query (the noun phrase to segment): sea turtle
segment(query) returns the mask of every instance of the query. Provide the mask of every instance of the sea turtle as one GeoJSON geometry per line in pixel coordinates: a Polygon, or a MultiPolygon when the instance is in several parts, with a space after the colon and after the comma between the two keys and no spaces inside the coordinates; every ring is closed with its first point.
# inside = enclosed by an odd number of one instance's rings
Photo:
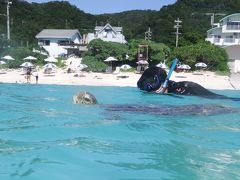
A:
{"type": "MultiPolygon", "coordinates": [[[[236,108],[214,104],[202,104],[180,105],[154,105],[126,104],[118,104],[114,105],[110,104],[99,104],[98,106],[102,108],[103,108],[109,112],[118,113],[116,112],[138,113],[157,115],[173,116],[176,115],[188,115],[186,116],[193,115],[204,115],[213,115],[229,113],[233,113],[240,112],[240,110],[236,108]]],[[[80,92],[73,96],[73,99],[74,103],[78,104],[91,105],[97,104],[97,100],[94,95],[88,92],[80,92]]]]}

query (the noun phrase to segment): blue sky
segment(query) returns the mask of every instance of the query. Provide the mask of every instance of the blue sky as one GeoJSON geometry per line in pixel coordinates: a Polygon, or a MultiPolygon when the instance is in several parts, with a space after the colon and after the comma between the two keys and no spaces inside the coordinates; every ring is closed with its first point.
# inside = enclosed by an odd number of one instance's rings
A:
{"type": "MultiPolygon", "coordinates": [[[[113,13],[120,12],[130,10],[140,9],[143,10],[148,9],[155,10],[159,10],[162,6],[172,4],[176,2],[176,0],[69,0],[69,2],[85,12],[93,14],[113,13]]],[[[29,2],[35,2],[39,3],[44,2],[48,2],[51,0],[26,0],[29,2]]]]}

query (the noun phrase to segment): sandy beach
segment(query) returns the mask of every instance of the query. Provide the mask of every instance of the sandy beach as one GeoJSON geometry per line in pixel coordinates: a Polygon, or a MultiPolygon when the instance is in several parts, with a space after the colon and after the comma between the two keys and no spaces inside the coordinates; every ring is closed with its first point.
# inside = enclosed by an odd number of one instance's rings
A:
{"type": "MultiPolygon", "coordinates": [[[[48,75],[49,74],[44,74],[42,69],[40,69],[39,73],[39,79],[38,84],[47,84],[70,85],[78,85],[101,86],[120,86],[124,87],[125,86],[136,87],[136,84],[141,75],[141,74],[122,72],[118,74],[96,73],[89,72],[73,73],[66,73],[66,70],[58,69],[56,73],[48,75]],[[74,76],[79,75],[76,77],[74,76]]],[[[231,90],[235,89],[230,80],[230,77],[226,76],[220,76],[215,74],[214,72],[205,71],[203,72],[184,72],[178,73],[174,72],[171,77],[171,80],[178,81],[192,81],[197,83],[208,89],[222,90],[226,89],[231,90]]],[[[0,73],[0,83],[26,83],[26,78],[22,71],[19,69],[17,70],[8,70],[4,72],[0,73]]],[[[31,82],[33,85],[36,81],[34,75],[31,78],[31,82]]]]}

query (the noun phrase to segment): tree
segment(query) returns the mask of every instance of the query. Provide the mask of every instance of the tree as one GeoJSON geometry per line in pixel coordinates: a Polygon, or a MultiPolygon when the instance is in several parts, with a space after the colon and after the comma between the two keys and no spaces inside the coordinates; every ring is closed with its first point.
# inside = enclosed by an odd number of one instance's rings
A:
{"type": "Polygon", "coordinates": [[[16,60],[10,61],[8,62],[7,66],[10,68],[19,68],[22,63],[24,58],[31,55],[32,56],[36,57],[38,60],[35,62],[33,63],[39,64],[43,64],[44,55],[34,54],[29,48],[25,47],[12,47],[10,48],[6,48],[0,53],[1,57],[7,54],[9,54],[16,60]]]}
{"type": "Polygon", "coordinates": [[[142,40],[131,40],[129,44],[130,55],[130,59],[132,60],[136,60],[137,59],[138,47],[140,45],[148,45],[149,51],[148,55],[149,55],[148,59],[151,61],[155,61],[155,63],[160,61],[164,61],[169,54],[170,52],[170,48],[164,44],[162,43],[157,43],[152,41],[142,40]]]}
{"type": "Polygon", "coordinates": [[[106,65],[104,62],[104,60],[111,56],[112,56],[119,60],[117,61],[121,61],[125,60],[126,55],[128,52],[128,47],[127,45],[113,42],[107,42],[101,40],[101,39],[97,39],[91,41],[88,46],[88,52],[86,52],[83,56],[83,62],[88,65],[91,70],[94,71],[105,71],[106,69],[106,65]]]}
{"type": "Polygon", "coordinates": [[[171,54],[171,58],[177,57],[180,61],[180,62],[185,63],[189,65],[194,69],[197,62],[203,62],[207,64],[209,70],[229,71],[229,69],[227,65],[228,60],[228,56],[225,50],[219,47],[209,44],[211,43],[204,42],[192,45],[182,47],[178,47],[180,48],[174,50],[171,54]]]}

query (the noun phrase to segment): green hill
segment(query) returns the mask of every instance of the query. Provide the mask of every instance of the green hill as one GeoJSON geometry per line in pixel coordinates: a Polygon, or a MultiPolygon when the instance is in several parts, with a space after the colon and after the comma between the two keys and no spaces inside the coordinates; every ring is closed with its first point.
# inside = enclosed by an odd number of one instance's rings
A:
{"type": "MultiPolygon", "coordinates": [[[[206,32],[210,27],[210,16],[205,13],[223,13],[227,15],[238,12],[240,8],[240,0],[234,0],[178,0],[175,4],[163,7],[158,11],[147,10],[145,11],[140,10],[128,11],[120,13],[111,14],[95,15],[88,14],[65,1],[57,1],[39,4],[16,0],[12,0],[13,3],[10,8],[11,22],[11,38],[14,44],[19,45],[26,45],[28,43],[32,44],[36,42],[35,35],[44,28],[78,28],[81,33],[93,32],[95,24],[102,25],[109,22],[114,26],[119,25],[123,27],[127,39],[137,38],[144,38],[144,33],[150,26],[153,33],[152,40],[165,43],[169,45],[174,45],[175,36],[174,35],[174,20],[179,17],[183,22],[180,30],[182,34],[181,37],[186,43],[190,40],[197,38],[205,39],[206,32]]],[[[0,38],[2,39],[6,38],[6,16],[0,16],[0,38]]],[[[0,14],[6,14],[6,9],[5,0],[0,0],[0,14]]],[[[216,22],[224,16],[215,16],[215,22],[216,22]]]]}

